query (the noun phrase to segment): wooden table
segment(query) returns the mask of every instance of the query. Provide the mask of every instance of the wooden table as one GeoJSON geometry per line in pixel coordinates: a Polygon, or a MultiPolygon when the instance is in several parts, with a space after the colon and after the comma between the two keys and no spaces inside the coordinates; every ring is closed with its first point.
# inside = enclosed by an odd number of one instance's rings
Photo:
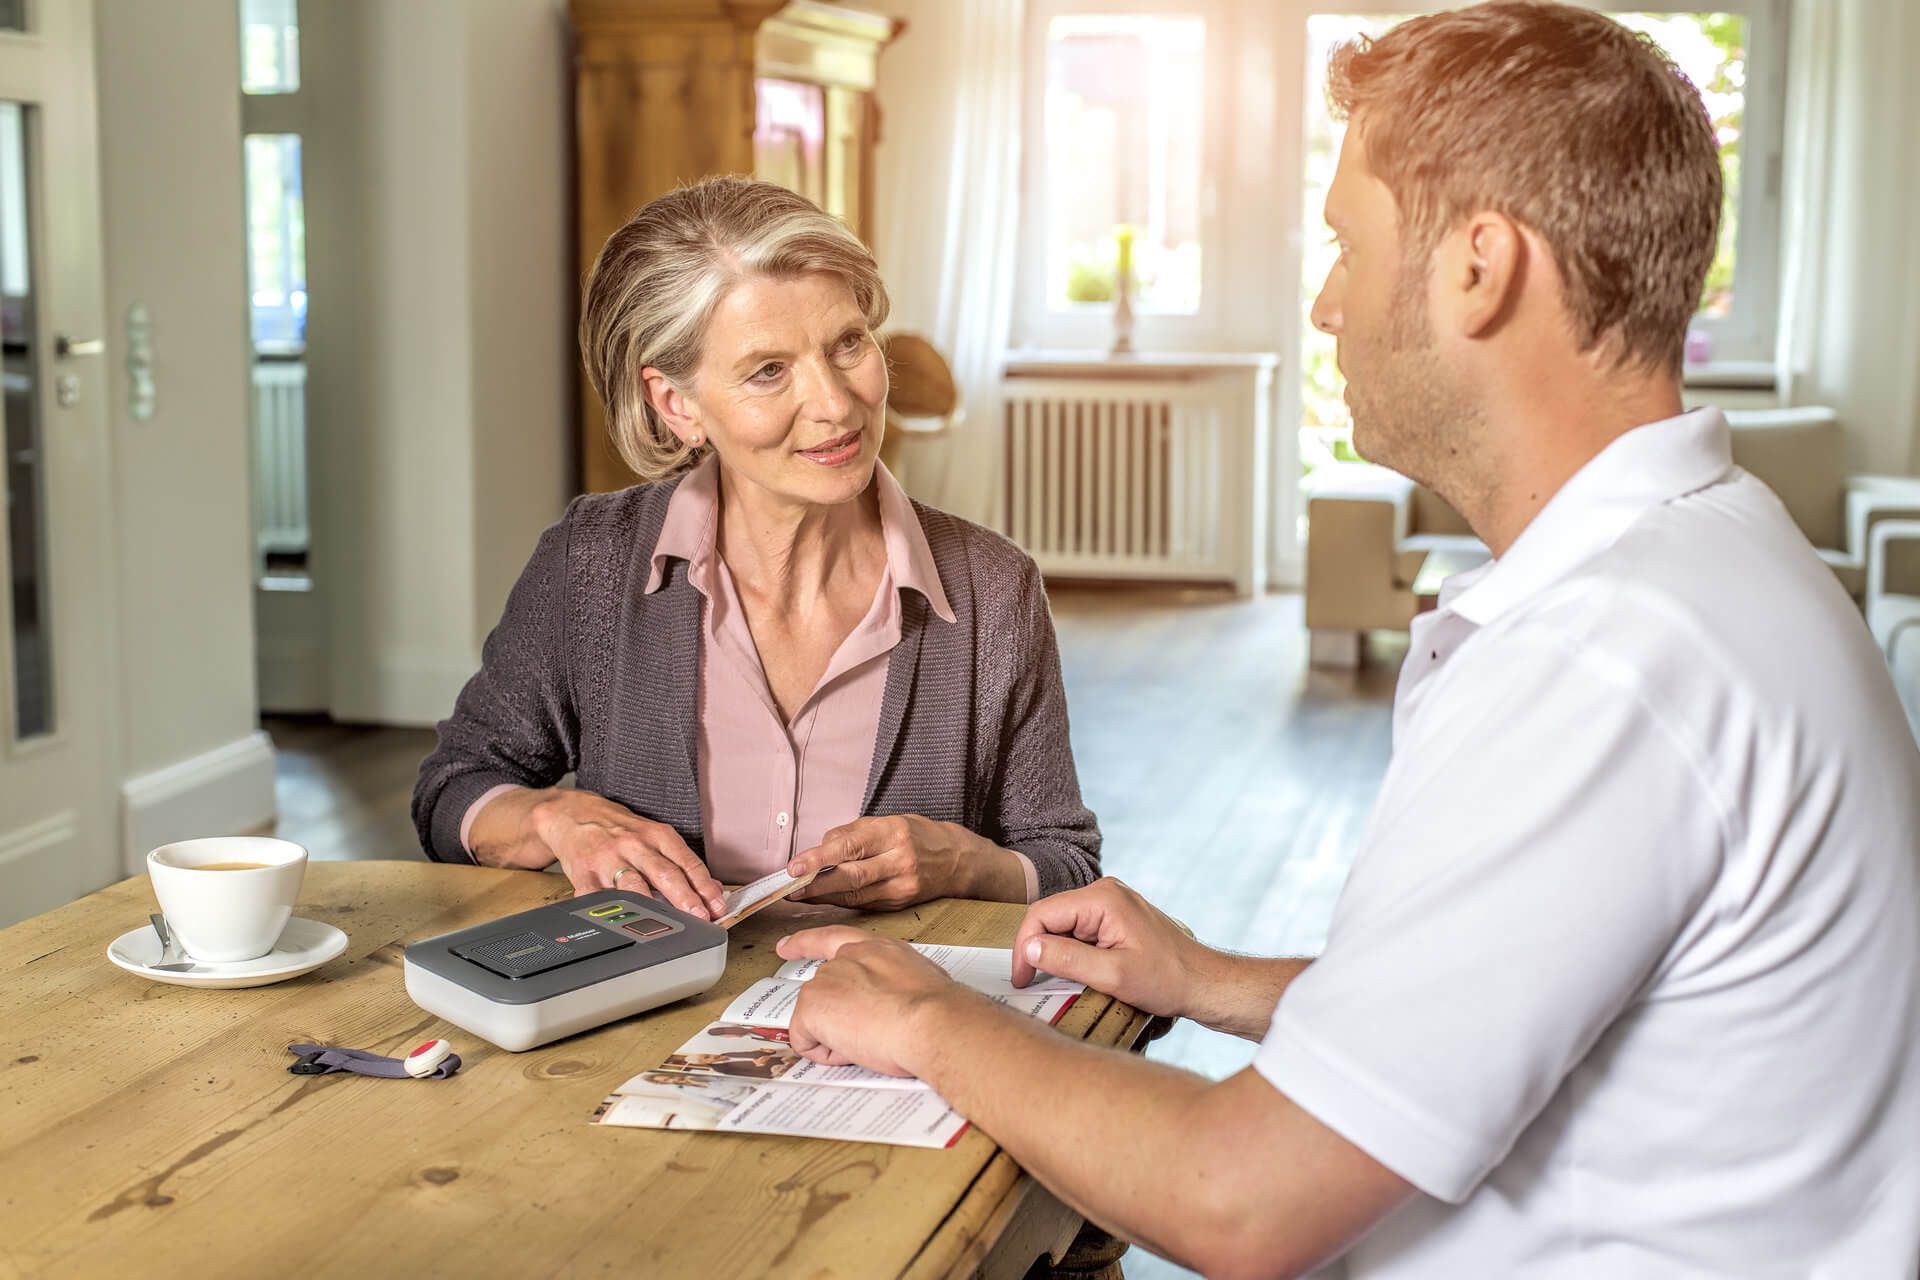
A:
{"type": "MultiPolygon", "coordinates": [[[[725,977],[708,994],[518,1056],[494,1048],[413,1006],[404,992],[400,962],[404,943],[561,898],[567,883],[547,874],[404,862],[313,863],[297,913],[346,929],[349,950],[313,974],[268,987],[224,992],[155,984],[112,967],[104,948],[153,909],[145,878],[130,879],[0,934],[0,1276],[145,1274],[423,1276],[874,1276],[1021,1275],[1041,1253],[1058,1257],[1081,1222],[975,1128],[947,1151],[783,1138],[627,1129],[588,1123],[596,1104],[624,1079],[659,1062],[754,980],[778,967],[772,944],[796,922],[773,908],[736,928],[725,977]],[[452,1081],[423,1083],[288,1074],[289,1042],[333,1043],[397,1054],[436,1034],[453,1040],[466,1065],[452,1081]]],[[[877,933],[946,943],[1009,946],[1021,912],[1016,906],[942,899],[904,912],[859,918],[877,933]]],[[[1108,1045],[1133,1045],[1145,1016],[1090,992],[1058,1024],[1065,1033],[1108,1045]]]]}

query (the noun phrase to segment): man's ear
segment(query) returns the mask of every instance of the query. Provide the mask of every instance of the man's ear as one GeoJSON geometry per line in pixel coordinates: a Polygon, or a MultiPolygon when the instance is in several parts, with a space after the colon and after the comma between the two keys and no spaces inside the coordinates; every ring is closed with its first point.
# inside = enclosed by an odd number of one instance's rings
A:
{"type": "Polygon", "coordinates": [[[1457,334],[1472,339],[1485,336],[1516,306],[1524,281],[1528,244],[1518,225],[1508,216],[1491,210],[1473,215],[1441,241],[1438,266],[1445,309],[1457,334]]]}
{"type": "Polygon", "coordinates": [[[648,366],[641,370],[642,391],[647,403],[670,430],[685,443],[697,446],[703,433],[698,406],[690,397],[656,368],[648,366]]]}

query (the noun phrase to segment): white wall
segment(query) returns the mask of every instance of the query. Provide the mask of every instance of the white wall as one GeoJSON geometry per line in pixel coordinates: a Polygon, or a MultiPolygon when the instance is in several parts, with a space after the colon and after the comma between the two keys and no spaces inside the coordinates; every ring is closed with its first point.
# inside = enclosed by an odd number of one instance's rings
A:
{"type": "Polygon", "coordinates": [[[541,530],[557,518],[575,472],[577,359],[573,327],[578,291],[571,210],[571,64],[564,0],[488,0],[467,5],[469,280],[471,306],[473,501],[469,514],[474,561],[473,624],[477,639],[491,629],[541,530]]]}
{"type": "MultiPolygon", "coordinates": [[[[540,529],[559,514],[569,486],[572,279],[567,187],[567,66],[562,0],[347,0],[302,5],[303,94],[264,111],[253,127],[300,130],[305,139],[312,305],[310,411],[318,593],[284,630],[325,629],[330,707],[340,718],[425,724],[446,714],[540,529]]],[[[152,313],[159,411],[145,423],[131,420],[123,371],[112,369],[110,413],[116,458],[122,837],[127,864],[166,838],[256,827],[273,817],[272,749],[258,727],[250,504],[249,377],[237,9],[234,0],[95,0],[109,348],[119,352],[127,308],[138,301],[152,313]]]]}
{"type": "Polygon", "coordinates": [[[236,7],[232,0],[96,0],[95,13],[109,350],[120,356],[128,307],[143,303],[152,317],[158,400],[153,418],[135,423],[127,411],[127,380],[117,358],[110,370],[110,418],[116,469],[124,844],[129,860],[169,838],[247,829],[271,818],[273,807],[271,750],[257,728],[249,564],[250,522],[247,409],[248,346],[243,244],[236,7]]]}
{"type": "Polygon", "coordinates": [[[303,60],[303,81],[332,83],[357,109],[313,120],[306,190],[331,192],[324,237],[318,208],[310,214],[309,408],[316,532],[314,573],[324,583],[331,614],[331,711],[341,719],[422,724],[442,712],[473,662],[471,548],[471,402],[467,235],[464,7],[455,0],[425,0],[421,3],[306,6],[302,19],[347,24],[338,63],[322,63],[316,50],[303,60]]]}
{"type": "Polygon", "coordinates": [[[313,573],[326,602],[331,669],[329,710],[342,720],[424,725],[446,715],[541,528],[558,516],[569,485],[572,305],[566,160],[568,80],[560,0],[421,0],[403,5],[355,0],[302,9],[310,301],[308,406],[315,535],[313,573]]]}

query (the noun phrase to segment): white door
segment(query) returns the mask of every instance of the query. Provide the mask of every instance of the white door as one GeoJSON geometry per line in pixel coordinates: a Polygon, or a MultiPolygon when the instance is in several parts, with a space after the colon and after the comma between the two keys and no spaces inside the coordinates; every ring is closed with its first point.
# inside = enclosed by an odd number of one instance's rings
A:
{"type": "Polygon", "coordinates": [[[115,720],[118,679],[114,630],[112,468],[106,409],[110,360],[119,353],[105,326],[91,0],[0,0],[0,337],[4,350],[5,519],[0,522],[0,926],[45,910],[119,878],[115,720]]]}

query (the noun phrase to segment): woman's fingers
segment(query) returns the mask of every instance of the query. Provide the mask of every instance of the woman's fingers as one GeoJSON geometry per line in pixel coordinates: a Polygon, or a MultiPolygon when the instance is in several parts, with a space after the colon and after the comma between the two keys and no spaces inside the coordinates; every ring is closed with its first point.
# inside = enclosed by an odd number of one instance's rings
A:
{"type": "Polygon", "coordinates": [[[832,892],[817,892],[822,880],[809,887],[807,902],[845,907],[899,907],[920,900],[922,887],[917,865],[909,851],[894,849],[874,857],[839,864],[828,879],[832,892]]]}
{"type": "Polygon", "coordinates": [[[789,864],[791,873],[797,878],[815,869],[868,859],[899,844],[905,829],[904,820],[895,817],[861,819],[829,830],[818,845],[794,857],[789,864]]]}
{"type": "Polygon", "coordinates": [[[706,906],[709,917],[716,918],[725,911],[724,888],[674,829],[663,824],[653,824],[657,829],[648,833],[655,838],[651,842],[653,850],[671,862],[684,876],[692,893],[706,906]]]}
{"type": "MultiPolygon", "coordinates": [[[[630,846],[622,849],[622,855],[660,896],[679,910],[703,920],[713,918],[712,909],[694,889],[684,869],[672,859],[654,849],[643,847],[636,851],[630,846]]],[[[623,884],[630,878],[623,877],[623,884]]]]}
{"type": "Polygon", "coordinates": [[[576,896],[615,888],[641,896],[654,897],[644,875],[638,868],[614,851],[577,859],[564,868],[575,887],[576,896]],[[626,868],[626,874],[620,875],[622,868],[626,868]]]}

